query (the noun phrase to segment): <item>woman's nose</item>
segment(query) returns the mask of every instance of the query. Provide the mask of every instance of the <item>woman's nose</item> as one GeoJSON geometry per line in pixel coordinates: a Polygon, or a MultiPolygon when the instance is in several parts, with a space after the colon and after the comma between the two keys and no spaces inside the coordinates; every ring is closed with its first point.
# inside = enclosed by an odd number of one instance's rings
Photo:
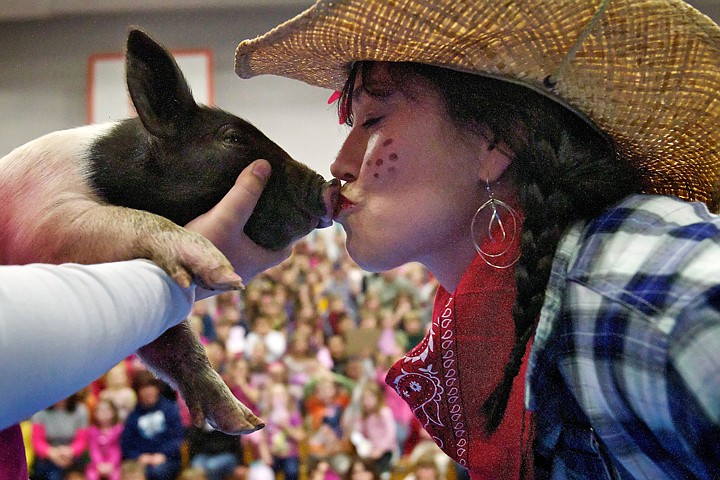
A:
{"type": "Polygon", "coordinates": [[[351,131],[330,167],[331,174],[336,178],[343,181],[350,182],[355,181],[359,177],[360,169],[362,165],[363,151],[358,142],[354,140],[351,131]]]}

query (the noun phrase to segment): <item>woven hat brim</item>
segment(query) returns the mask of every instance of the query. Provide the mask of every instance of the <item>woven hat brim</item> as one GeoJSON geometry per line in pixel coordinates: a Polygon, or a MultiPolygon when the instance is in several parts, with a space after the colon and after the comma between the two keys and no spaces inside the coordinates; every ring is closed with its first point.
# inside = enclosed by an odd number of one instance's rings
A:
{"type": "Polygon", "coordinates": [[[321,0],[304,12],[262,36],[241,42],[236,51],[236,72],[242,79],[264,74],[280,75],[324,88],[341,89],[353,62],[363,60],[420,62],[516,81],[549,95],[581,112],[614,139],[621,153],[638,165],[647,181],[649,191],[702,201],[716,211],[720,205],[718,186],[720,174],[720,26],[681,0],[612,0],[552,89],[545,87],[544,80],[556,71],[598,8],[600,0],[516,0],[512,2],[484,0],[321,0]]]}

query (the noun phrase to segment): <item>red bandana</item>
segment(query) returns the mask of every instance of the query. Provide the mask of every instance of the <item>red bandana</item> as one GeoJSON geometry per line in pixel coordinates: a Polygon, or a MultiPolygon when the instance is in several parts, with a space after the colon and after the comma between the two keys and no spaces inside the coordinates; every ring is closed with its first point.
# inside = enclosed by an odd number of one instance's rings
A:
{"type": "Polygon", "coordinates": [[[410,406],[424,427],[446,454],[469,470],[472,479],[532,479],[532,418],[523,405],[526,354],[521,371],[515,379],[504,419],[498,429],[489,438],[484,431],[485,418],[480,414],[482,404],[499,382],[514,342],[514,326],[511,314],[515,293],[514,268],[498,269],[489,266],[477,255],[474,261],[465,273],[454,296],[440,286],[436,295],[431,327],[425,339],[389,370],[386,380],[410,406]]]}

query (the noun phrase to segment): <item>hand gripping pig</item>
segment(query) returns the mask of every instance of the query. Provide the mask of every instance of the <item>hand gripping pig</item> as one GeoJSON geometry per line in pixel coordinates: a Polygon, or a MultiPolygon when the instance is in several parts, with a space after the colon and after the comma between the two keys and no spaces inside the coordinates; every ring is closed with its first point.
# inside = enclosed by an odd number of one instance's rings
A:
{"type": "MultiPolygon", "coordinates": [[[[203,237],[179,226],[210,210],[230,190],[241,170],[260,157],[269,161],[273,171],[244,232],[264,248],[279,250],[315,228],[329,225],[338,186],[299,163],[249,123],[222,110],[196,104],[182,73],[170,53],[140,30],[129,31],[126,61],[127,85],[139,117],[51,133],[15,149],[0,161],[0,264],[55,263],[95,263],[140,258],[152,260],[185,287],[193,280],[205,288],[223,290],[241,288],[242,283],[223,254],[203,237]]],[[[194,424],[201,425],[206,419],[214,428],[230,434],[247,433],[262,427],[262,422],[237,400],[210,365],[199,342],[185,321],[138,351],[142,359],[159,376],[179,390],[189,408],[194,424]]]]}

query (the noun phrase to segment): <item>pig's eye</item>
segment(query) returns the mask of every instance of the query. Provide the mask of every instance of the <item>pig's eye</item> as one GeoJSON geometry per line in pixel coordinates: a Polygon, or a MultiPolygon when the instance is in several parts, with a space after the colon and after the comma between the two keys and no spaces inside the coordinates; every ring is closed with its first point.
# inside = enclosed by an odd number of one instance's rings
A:
{"type": "Polygon", "coordinates": [[[242,138],[240,134],[238,133],[229,133],[224,136],[224,141],[229,143],[238,144],[242,143],[242,138]]]}
{"type": "Polygon", "coordinates": [[[223,142],[230,145],[240,145],[245,143],[243,135],[239,131],[231,129],[227,129],[221,133],[221,137],[223,142]]]}

